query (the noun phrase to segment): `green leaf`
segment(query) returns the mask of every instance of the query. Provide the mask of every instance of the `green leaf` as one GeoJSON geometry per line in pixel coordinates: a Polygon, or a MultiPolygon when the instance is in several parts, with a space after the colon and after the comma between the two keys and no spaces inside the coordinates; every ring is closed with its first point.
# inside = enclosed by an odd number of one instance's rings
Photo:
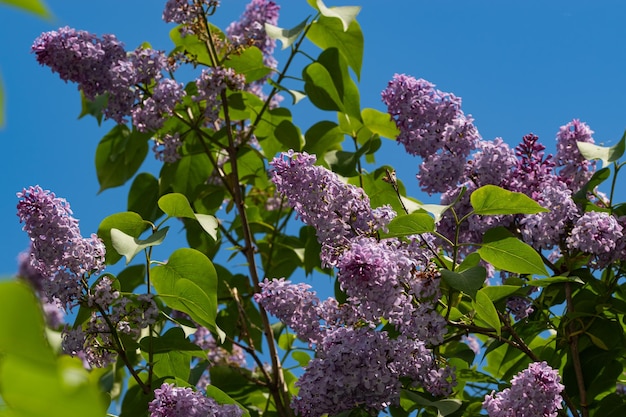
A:
{"type": "Polygon", "coordinates": [[[196,219],[204,231],[208,233],[215,242],[217,239],[217,233],[219,229],[219,223],[218,219],[214,216],[206,214],[200,214],[196,213],[195,216],[196,219]]]}
{"type": "Polygon", "coordinates": [[[169,227],[164,227],[143,240],[131,236],[118,229],[114,228],[110,230],[112,245],[119,254],[126,257],[126,265],[128,265],[135,256],[146,248],[159,245],[164,241],[169,227]]]}
{"type": "Polygon", "coordinates": [[[574,276],[567,277],[565,276],[557,276],[555,277],[551,277],[540,279],[535,279],[527,281],[526,284],[531,286],[542,287],[546,287],[552,284],[559,283],[567,282],[579,284],[583,285],[584,281],[578,277],[574,276]]]}
{"type": "Polygon", "coordinates": [[[44,316],[39,301],[30,287],[21,282],[5,281],[0,284],[0,350],[2,358],[0,370],[0,392],[2,415],[7,416],[31,417],[36,416],[59,417],[93,417],[105,415],[106,409],[96,379],[90,377],[79,359],[66,356],[58,357],[45,336],[44,316]]]}
{"type": "Polygon", "coordinates": [[[90,100],[86,98],[83,92],[81,90],[80,94],[81,100],[81,111],[78,117],[80,119],[87,115],[92,115],[97,121],[99,126],[101,125],[104,114],[104,110],[107,106],[109,97],[108,98],[108,94],[104,94],[97,96],[94,100],[90,100]]]}
{"type": "Polygon", "coordinates": [[[196,344],[187,339],[183,330],[179,327],[173,327],[166,331],[163,335],[158,337],[150,336],[143,337],[139,342],[139,346],[143,352],[163,353],[177,350],[178,351],[202,351],[202,349],[196,344]]]}
{"type": "Polygon", "coordinates": [[[215,320],[217,313],[217,274],[211,261],[203,254],[196,250],[188,248],[181,248],[172,253],[167,263],[163,265],[153,267],[151,279],[159,297],[170,307],[185,312],[197,323],[214,331],[218,332],[215,320]]]}
{"type": "Polygon", "coordinates": [[[42,18],[47,19],[53,18],[52,15],[44,2],[40,0],[0,0],[0,3],[19,8],[23,10],[37,15],[42,18]]]}
{"type": "Polygon", "coordinates": [[[399,131],[395,123],[388,113],[384,113],[378,110],[370,108],[366,108],[362,110],[362,116],[363,124],[371,131],[378,134],[383,137],[394,139],[399,135],[399,131]]]}
{"type": "Polygon", "coordinates": [[[250,412],[244,407],[229,396],[218,388],[212,385],[208,385],[205,389],[206,395],[210,398],[212,398],[220,404],[236,404],[240,408],[242,412],[241,417],[250,417],[250,412]]]}
{"type": "Polygon", "coordinates": [[[314,154],[318,156],[320,160],[328,151],[341,149],[340,143],[343,142],[345,136],[341,131],[336,123],[329,121],[319,121],[308,129],[305,134],[305,143],[303,150],[310,154],[314,154]]]}
{"type": "Polygon", "coordinates": [[[176,46],[176,50],[185,52],[188,55],[196,62],[210,67],[212,64],[210,56],[207,50],[206,43],[200,40],[196,35],[192,34],[181,35],[180,28],[182,26],[177,26],[170,31],[170,38],[176,46]]]}
{"type": "Polygon", "coordinates": [[[577,142],[578,149],[585,159],[589,160],[600,159],[602,162],[604,168],[610,163],[618,160],[623,155],[626,148],[626,131],[619,142],[610,147],[605,147],[585,142],[577,142]]]}
{"type": "Polygon", "coordinates": [[[420,212],[414,212],[407,215],[402,215],[395,218],[388,224],[388,233],[384,233],[385,237],[397,237],[413,235],[432,232],[435,230],[435,226],[433,217],[426,213],[420,212]]]}
{"type": "Polygon", "coordinates": [[[307,18],[295,27],[291,29],[285,29],[272,25],[268,23],[265,23],[265,30],[267,35],[272,39],[281,41],[283,50],[294,43],[295,41],[302,32],[306,26],[309,18],[307,18]]]}
{"type": "Polygon", "coordinates": [[[549,276],[547,272],[540,256],[533,248],[513,236],[504,228],[499,227],[490,230],[485,233],[481,247],[477,251],[482,259],[490,263],[495,267],[502,270],[523,274],[534,274],[542,276],[549,276]]]}
{"type": "Polygon", "coordinates": [[[242,52],[238,54],[230,54],[223,65],[227,68],[232,68],[237,73],[245,76],[246,83],[254,82],[266,76],[271,73],[271,69],[265,66],[264,63],[263,54],[260,49],[255,46],[252,46],[247,48],[242,52]]]}
{"type": "Polygon", "coordinates": [[[144,219],[154,223],[163,213],[158,206],[159,192],[159,186],[158,181],[151,173],[140,173],[135,177],[128,193],[128,200],[127,207],[129,211],[138,213],[144,219]]]}
{"type": "Polygon", "coordinates": [[[461,400],[455,399],[446,399],[435,401],[431,401],[423,396],[419,393],[405,389],[402,389],[401,394],[401,404],[406,411],[413,411],[415,407],[414,407],[413,403],[423,407],[433,407],[437,409],[437,417],[444,417],[453,413],[459,409],[462,404],[461,400]]]}
{"type": "Polygon", "coordinates": [[[123,257],[114,250],[111,236],[111,230],[115,228],[128,235],[137,238],[148,228],[150,227],[150,223],[146,222],[137,213],[131,212],[124,212],[111,215],[107,217],[100,223],[97,234],[104,242],[106,249],[106,263],[111,265],[116,263],[123,257]]]}
{"type": "Polygon", "coordinates": [[[611,171],[607,166],[595,172],[590,179],[573,197],[574,201],[582,205],[588,202],[588,193],[593,191],[595,188],[608,179],[611,175],[611,171]]]}
{"type": "Polygon", "coordinates": [[[343,103],[340,95],[335,85],[332,77],[328,69],[318,62],[314,62],[305,67],[303,73],[303,77],[305,81],[305,92],[313,104],[317,107],[323,110],[336,111],[344,111],[343,103]]]}
{"type": "Polygon", "coordinates": [[[318,9],[323,16],[340,19],[344,29],[344,31],[348,31],[350,24],[355,21],[357,16],[361,9],[361,6],[346,6],[327,8],[322,0],[317,0],[316,5],[318,9]]]}
{"type": "Polygon", "coordinates": [[[527,214],[533,214],[541,212],[547,212],[550,211],[542,207],[534,200],[522,193],[509,191],[494,185],[485,185],[472,193],[470,197],[470,201],[474,210],[474,214],[483,215],[527,214]]]}
{"type": "Polygon", "coordinates": [[[141,133],[135,130],[131,131],[126,125],[117,124],[108,134],[104,136],[98,145],[96,151],[95,161],[96,171],[100,187],[99,193],[107,189],[122,185],[134,175],[143,162],[148,152],[148,146],[147,141],[150,137],[150,134],[141,133]]]}
{"type": "Polygon", "coordinates": [[[468,295],[473,299],[475,299],[477,291],[484,285],[486,277],[486,269],[481,266],[476,266],[459,273],[453,272],[449,270],[443,269],[440,271],[443,279],[449,286],[468,295]]]}
{"type": "Polygon", "coordinates": [[[495,330],[498,336],[501,334],[501,330],[500,321],[497,311],[493,303],[487,294],[484,292],[485,288],[484,288],[476,293],[476,298],[473,304],[477,317],[489,326],[495,330]]]}
{"type": "Polygon", "coordinates": [[[309,363],[311,359],[311,356],[307,353],[303,351],[296,350],[291,353],[293,359],[298,362],[298,364],[302,367],[306,367],[309,363]]]}
{"type": "Polygon", "coordinates": [[[188,380],[190,373],[190,369],[191,355],[187,352],[176,350],[173,350],[162,353],[157,353],[153,355],[154,366],[153,367],[153,371],[156,376],[162,378],[178,378],[185,381],[188,380]]]}
{"type": "Polygon", "coordinates": [[[488,296],[491,301],[494,302],[509,296],[513,294],[521,288],[519,286],[511,285],[496,285],[492,286],[488,286],[482,289],[481,291],[488,296]]]}
{"type": "Polygon", "coordinates": [[[164,164],[161,171],[160,182],[160,192],[163,193],[167,191],[168,187],[172,187],[172,191],[183,194],[192,201],[196,199],[201,189],[205,186],[207,178],[209,178],[213,168],[211,163],[206,154],[196,154],[194,155],[185,155],[179,160],[172,164],[164,164]]]}
{"type": "Polygon", "coordinates": [[[605,343],[598,337],[588,332],[584,332],[590,339],[594,345],[603,350],[608,351],[609,349],[605,343]]]}
{"type": "Polygon", "coordinates": [[[170,193],[162,196],[158,201],[158,205],[161,210],[170,217],[179,218],[188,218],[195,219],[195,214],[188,200],[183,194],[177,193],[170,193]]]}
{"type": "Polygon", "coordinates": [[[345,58],[347,63],[354,71],[358,80],[360,77],[363,55],[364,38],[360,27],[357,21],[352,21],[349,25],[347,31],[344,31],[342,20],[333,17],[321,16],[318,20],[312,23],[306,37],[323,50],[331,48],[337,48],[340,54],[345,58]]]}
{"type": "Polygon", "coordinates": [[[318,57],[317,62],[325,67],[331,77],[344,109],[343,112],[353,119],[360,121],[361,117],[360,100],[360,96],[358,88],[353,80],[351,76],[345,58],[339,52],[337,48],[328,48],[321,53],[318,57]]]}

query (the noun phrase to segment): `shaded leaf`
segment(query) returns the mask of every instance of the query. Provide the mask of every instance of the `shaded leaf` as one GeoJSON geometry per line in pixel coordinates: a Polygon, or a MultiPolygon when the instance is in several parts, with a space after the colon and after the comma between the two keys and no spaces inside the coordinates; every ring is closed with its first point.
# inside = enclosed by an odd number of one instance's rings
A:
{"type": "Polygon", "coordinates": [[[481,266],[476,266],[466,270],[461,273],[457,273],[443,268],[440,272],[441,272],[442,279],[451,287],[468,295],[473,299],[475,299],[477,291],[484,285],[486,277],[486,269],[481,266]]]}

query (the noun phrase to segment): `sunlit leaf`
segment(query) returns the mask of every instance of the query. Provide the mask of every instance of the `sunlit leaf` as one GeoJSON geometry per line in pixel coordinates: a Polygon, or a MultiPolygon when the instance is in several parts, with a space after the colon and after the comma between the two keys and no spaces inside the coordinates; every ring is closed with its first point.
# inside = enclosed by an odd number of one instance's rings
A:
{"type": "Polygon", "coordinates": [[[476,298],[473,304],[477,317],[481,320],[486,324],[495,330],[499,336],[501,332],[500,320],[497,311],[492,301],[489,297],[484,291],[484,288],[476,293],[476,298]]]}
{"type": "Polygon", "coordinates": [[[471,194],[470,199],[471,204],[474,209],[474,213],[480,215],[495,215],[518,214],[533,214],[541,212],[547,212],[550,211],[542,207],[534,200],[522,193],[509,191],[494,185],[486,185],[476,190],[471,194]]]}
{"type": "Polygon", "coordinates": [[[151,235],[147,238],[142,240],[129,235],[118,229],[114,228],[110,229],[111,238],[113,246],[118,253],[126,257],[126,265],[128,265],[137,254],[149,247],[160,245],[165,239],[169,227],[164,227],[151,235]]]}
{"type": "Polygon", "coordinates": [[[577,142],[578,149],[585,159],[589,160],[600,159],[602,162],[604,168],[610,163],[619,160],[624,153],[626,146],[626,131],[619,142],[610,147],[606,147],[584,142],[577,142]]]}
{"type": "Polygon", "coordinates": [[[542,276],[548,275],[540,255],[531,247],[510,234],[505,228],[495,228],[486,232],[483,238],[483,242],[477,251],[482,259],[490,263],[495,267],[502,270],[523,274],[534,274],[542,276]]]}
{"type": "Polygon", "coordinates": [[[284,29],[265,22],[265,30],[268,36],[272,39],[281,41],[283,50],[293,44],[304,29],[309,19],[307,18],[295,27],[291,29],[284,29]]]}

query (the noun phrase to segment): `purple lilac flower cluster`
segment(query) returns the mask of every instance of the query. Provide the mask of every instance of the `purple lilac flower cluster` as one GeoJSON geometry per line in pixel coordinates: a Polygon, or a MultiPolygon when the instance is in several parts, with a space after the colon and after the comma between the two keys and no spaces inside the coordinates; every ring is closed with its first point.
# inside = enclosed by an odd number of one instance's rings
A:
{"type": "Polygon", "coordinates": [[[72,215],[69,203],[64,199],[56,197],[54,193],[35,185],[17,194],[20,199],[17,206],[18,216],[24,224],[23,228],[28,234],[31,240],[30,265],[45,278],[41,282],[41,293],[50,301],[54,301],[65,307],[73,306],[82,294],[82,279],[98,273],[104,269],[105,246],[95,234],[88,238],[81,237],[78,221],[72,215]]]}
{"type": "Polygon", "coordinates": [[[234,45],[240,45],[247,46],[252,45],[258,47],[264,55],[264,64],[270,68],[274,69],[278,66],[273,54],[276,45],[276,41],[268,36],[265,30],[264,24],[268,23],[272,25],[277,25],[278,21],[280,7],[272,1],[266,0],[252,0],[246,7],[244,12],[238,21],[231,23],[226,30],[226,34],[234,45]]]}
{"type": "Polygon", "coordinates": [[[241,417],[243,412],[237,405],[231,404],[220,405],[214,399],[206,397],[200,392],[194,391],[190,388],[176,387],[171,384],[163,383],[161,387],[154,390],[155,398],[149,404],[148,409],[151,417],[202,417],[206,416],[219,417],[241,417]]]}
{"type": "Polygon", "coordinates": [[[409,154],[421,156],[423,160],[417,177],[422,190],[430,194],[446,191],[455,187],[462,175],[465,160],[481,139],[470,115],[466,116],[461,109],[461,99],[450,93],[445,93],[435,88],[434,84],[422,79],[416,79],[409,76],[396,74],[382,93],[382,99],[400,132],[397,141],[403,145],[409,154]]]}
{"type": "Polygon", "coordinates": [[[579,190],[591,177],[595,169],[596,161],[588,161],[583,157],[578,148],[577,142],[591,143],[595,143],[592,136],[594,132],[590,129],[588,125],[575,118],[574,120],[561,127],[556,137],[557,143],[557,150],[555,158],[557,167],[560,167],[559,172],[560,179],[567,184],[570,189],[575,192],[579,190]]]}
{"type": "Polygon", "coordinates": [[[132,115],[133,122],[140,131],[155,130],[161,127],[165,117],[171,116],[174,105],[179,102],[184,93],[181,85],[169,79],[162,80],[162,72],[168,69],[168,62],[163,52],[153,50],[149,48],[140,48],[128,54],[125,52],[123,44],[112,35],[104,35],[101,40],[96,35],[64,26],[58,30],[44,33],[37,38],[32,47],[39,63],[48,66],[64,80],[75,82],[88,100],[92,100],[101,95],[107,94],[107,104],[103,112],[106,118],[110,118],[119,123],[126,123],[126,118],[132,115]],[[157,82],[153,93],[149,94],[135,86],[142,84],[149,84],[153,81],[157,82]]]}
{"type": "Polygon", "coordinates": [[[564,387],[560,382],[560,377],[557,370],[552,369],[546,362],[536,362],[530,364],[528,368],[515,376],[511,381],[511,387],[497,393],[493,392],[485,397],[483,405],[490,417],[506,417],[510,416],[523,417],[556,417],[559,409],[562,409],[562,398],[560,394],[564,387]]]}
{"type": "Polygon", "coordinates": [[[139,337],[142,330],[155,323],[159,313],[157,306],[153,299],[152,294],[141,294],[133,297],[123,296],[113,287],[113,282],[109,277],[105,276],[94,285],[87,296],[86,305],[93,309],[85,328],[69,329],[67,328],[63,330],[62,348],[65,353],[83,358],[87,365],[93,368],[104,367],[114,362],[117,356],[118,347],[113,336],[113,332],[130,336],[135,339],[139,337]]]}
{"type": "Polygon", "coordinates": [[[64,321],[64,314],[61,307],[56,301],[48,299],[43,293],[43,284],[46,279],[38,270],[31,265],[31,252],[30,249],[20,253],[18,257],[18,277],[28,282],[39,297],[47,324],[51,329],[57,329],[64,321]]]}
{"type": "Polygon", "coordinates": [[[567,239],[567,247],[571,250],[578,250],[593,255],[596,261],[596,266],[601,268],[616,260],[624,257],[624,247],[623,236],[624,226],[611,214],[604,212],[596,212],[592,211],[584,214],[576,221],[570,235],[567,239]]]}
{"type": "Polygon", "coordinates": [[[400,378],[407,377],[436,395],[448,395],[450,391],[452,374],[448,371],[441,372],[434,364],[432,353],[425,348],[423,342],[407,339],[401,336],[396,339],[390,338],[386,332],[377,332],[367,328],[338,327],[329,331],[318,347],[316,356],[305,369],[305,373],[295,384],[300,387],[298,395],[293,399],[292,406],[302,417],[318,417],[326,413],[335,414],[358,406],[374,413],[390,405],[398,405],[401,385],[400,378]]]}
{"type": "Polygon", "coordinates": [[[219,0],[168,0],[163,11],[162,18],[165,22],[173,22],[181,25],[181,35],[186,35],[196,33],[204,27],[198,23],[204,22],[209,10],[219,6],[219,0]]]}
{"type": "Polygon", "coordinates": [[[243,90],[245,83],[245,79],[243,75],[234,73],[236,72],[230,68],[214,67],[208,69],[204,69],[196,82],[198,93],[192,97],[194,100],[199,102],[204,101],[205,106],[205,123],[209,126],[215,127],[215,124],[220,124],[219,115],[222,101],[220,97],[221,93],[228,88],[232,90],[243,90]]]}
{"type": "Polygon", "coordinates": [[[272,161],[270,175],[278,192],[284,196],[289,204],[304,222],[315,227],[318,240],[322,246],[322,260],[325,266],[335,266],[339,255],[348,248],[349,241],[358,236],[374,236],[377,230],[382,230],[396,214],[388,207],[383,207],[373,210],[370,206],[369,199],[362,189],[345,183],[334,173],[320,166],[315,166],[316,156],[291,151],[283,153],[272,161]]]}

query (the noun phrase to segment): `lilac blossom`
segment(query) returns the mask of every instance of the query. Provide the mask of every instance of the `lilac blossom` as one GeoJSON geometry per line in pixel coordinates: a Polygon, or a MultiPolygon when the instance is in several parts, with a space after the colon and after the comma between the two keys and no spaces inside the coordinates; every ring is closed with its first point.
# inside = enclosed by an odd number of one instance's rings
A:
{"type": "Polygon", "coordinates": [[[474,181],[478,186],[482,186],[490,184],[499,185],[507,178],[512,168],[516,166],[517,162],[514,151],[500,138],[496,138],[492,141],[479,141],[477,147],[478,151],[472,155],[472,159],[468,160],[465,169],[464,176],[468,179],[474,181]]]}
{"type": "Polygon", "coordinates": [[[464,165],[466,160],[466,156],[445,152],[439,152],[428,156],[424,159],[419,168],[419,172],[416,176],[422,190],[430,195],[437,193],[442,193],[455,188],[464,171],[464,165]]]}
{"type": "Polygon", "coordinates": [[[393,216],[391,209],[371,209],[369,199],[362,189],[345,183],[334,173],[320,166],[315,166],[316,156],[305,153],[290,152],[284,152],[270,163],[271,167],[270,176],[280,194],[286,197],[288,203],[305,223],[316,228],[318,241],[322,244],[321,258],[325,266],[332,266],[336,264],[339,256],[348,247],[351,240],[358,236],[373,236],[377,230],[383,230],[393,216]]]}
{"type": "Polygon", "coordinates": [[[210,126],[219,121],[219,114],[221,107],[221,93],[228,88],[232,90],[239,90],[244,89],[245,79],[241,74],[236,74],[234,70],[230,68],[215,67],[208,69],[204,69],[196,82],[198,93],[192,97],[194,100],[199,102],[204,101],[205,105],[205,124],[210,126]]]}
{"type": "Polygon", "coordinates": [[[523,297],[515,296],[513,297],[509,297],[506,304],[507,308],[513,315],[514,320],[519,321],[527,318],[535,310],[530,299],[523,297]]]}
{"type": "Polygon", "coordinates": [[[426,158],[441,149],[446,148],[453,154],[466,157],[474,147],[479,137],[477,130],[472,123],[472,118],[464,115],[461,109],[461,99],[450,93],[445,93],[434,88],[434,84],[422,79],[416,79],[409,76],[396,74],[382,93],[382,98],[399,130],[398,142],[404,145],[408,153],[426,158]]]}
{"type": "Polygon", "coordinates": [[[564,388],[560,381],[560,377],[557,370],[552,369],[546,362],[536,362],[530,364],[527,369],[517,374],[511,381],[511,387],[497,393],[493,392],[485,397],[483,405],[490,417],[507,417],[511,416],[522,417],[556,417],[559,409],[562,409],[562,398],[560,394],[564,388]]]}
{"type": "Polygon", "coordinates": [[[83,31],[70,28],[66,26],[54,31],[46,32],[40,35],[34,42],[31,49],[35,54],[38,62],[51,68],[53,72],[57,72],[62,80],[76,82],[87,98],[91,100],[109,90],[113,86],[109,73],[111,66],[120,60],[124,60],[126,55],[123,45],[114,35],[104,35],[100,38],[93,34],[83,31]]]}
{"type": "Polygon", "coordinates": [[[156,159],[166,163],[174,163],[180,159],[181,157],[179,150],[182,145],[182,142],[179,131],[174,133],[170,133],[154,138],[153,151],[156,159]]]}
{"type": "Polygon", "coordinates": [[[621,255],[620,251],[616,251],[618,243],[622,241],[623,237],[623,227],[613,215],[605,212],[595,212],[591,211],[584,214],[577,220],[569,236],[566,241],[567,245],[570,250],[577,250],[594,255],[600,258],[603,267],[621,255]]]}
{"type": "Polygon", "coordinates": [[[88,238],[83,238],[80,233],[78,220],[73,217],[69,203],[64,199],[58,198],[51,192],[37,186],[26,189],[16,195],[20,198],[17,208],[20,221],[24,223],[23,229],[27,232],[31,240],[30,264],[45,278],[42,282],[42,293],[50,301],[55,300],[64,306],[73,305],[82,294],[82,278],[98,273],[104,269],[105,246],[95,234],[88,238]]]}
{"type": "Polygon", "coordinates": [[[260,283],[261,292],[254,295],[255,301],[262,305],[267,311],[278,318],[295,331],[299,338],[312,344],[317,343],[320,339],[321,334],[320,321],[321,318],[317,309],[320,301],[315,292],[310,290],[311,286],[307,284],[294,284],[282,278],[280,279],[266,280],[260,283]]]}
{"type": "Polygon", "coordinates": [[[325,413],[336,414],[357,406],[374,413],[399,402],[401,383],[400,378],[409,377],[418,385],[423,386],[435,395],[448,395],[453,384],[451,371],[441,371],[435,367],[432,352],[425,348],[423,342],[411,340],[401,337],[392,340],[385,332],[377,332],[365,327],[357,329],[346,327],[339,327],[327,333],[322,343],[318,346],[317,355],[306,367],[305,372],[296,384],[300,389],[298,395],[292,400],[292,406],[302,417],[319,417],[325,413]]]}
{"type": "Polygon", "coordinates": [[[543,212],[524,216],[519,222],[523,240],[538,250],[551,249],[559,244],[565,230],[571,226],[571,224],[578,215],[578,209],[572,198],[572,193],[565,183],[561,181],[558,177],[550,176],[544,181],[543,186],[540,190],[534,193],[534,199],[543,207],[551,211],[543,212]]]}
{"type": "Polygon", "coordinates": [[[186,94],[182,85],[171,79],[162,79],[154,88],[151,96],[144,100],[141,105],[135,106],[131,112],[134,126],[136,126],[138,131],[143,132],[155,131],[161,128],[167,117],[172,115],[176,104],[180,102],[182,98],[186,94]]]}
{"type": "Polygon", "coordinates": [[[238,21],[231,23],[226,30],[226,34],[236,46],[241,45],[247,46],[253,45],[259,48],[263,54],[264,58],[264,64],[268,67],[274,69],[278,66],[275,59],[272,55],[276,45],[276,41],[268,36],[265,30],[264,24],[267,23],[274,25],[278,24],[279,11],[280,7],[272,1],[266,0],[252,0],[246,7],[244,12],[238,21]]]}
{"type": "Polygon", "coordinates": [[[539,142],[539,138],[531,133],[523,137],[522,141],[515,149],[518,158],[517,162],[504,186],[511,191],[521,192],[534,199],[542,190],[546,182],[554,182],[555,175],[554,170],[555,163],[552,159],[552,155],[544,155],[545,146],[539,142]]]}
{"type": "Polygon", "coordinates": [[[194,391],[190,388],[176,387],[171,384],[163,383],[160,388],[154,389],[154,399],[149,403],[148,408],[151,417],[203,417],[207,416],[218,417],[240,417],[243,413],[239,407],[233,404],[227,404],[221,405],[211,398],[206,397],[200,392],[194,391]]]}
{"type": "Polygon", "coordinates": [[[18,259],[18,276],[22,279],[28,282],[39,297],[44,314],[47,326],[53,329],[57,329],[64,321],[65,316],[59,303],[53,300],[51,302],[43,293],[43,285],[46,279],[37,269],[32,266],[30,261],[31,257],[31,252],[30,249],[19,254],[18,259]]]}
{"type": "Polygon", "coordinates": [[[572,191],[577,192],[591,177],[595,169],[595,161],[588,161],[583,157],[578,148],[577,142],[591,143],[595,143],[592,136],[594,132],[583,122],[575,119],[561,127],[556,136],[557,141],[556,164],[560,168],[559,173],[560,178],[566,183],[572,191]]]}
{"type": "Polygon", "coordinates": [[[203,28],[200,22],[205,20],[205,15],[212,9],[220,5],[218,0],[168,0],[163,11],[162,18],[165,22],[174,22],[182,25],[180,30],[183,35],[191,34],[203,28]]]}

